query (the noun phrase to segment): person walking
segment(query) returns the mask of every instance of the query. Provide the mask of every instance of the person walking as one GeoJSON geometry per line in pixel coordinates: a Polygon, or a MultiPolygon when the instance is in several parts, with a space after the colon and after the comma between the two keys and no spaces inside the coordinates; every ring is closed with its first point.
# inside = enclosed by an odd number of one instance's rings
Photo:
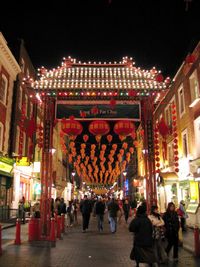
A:
{"type": "Polygon", "coordinates": [[[78,224],[78,200],[75,199],[73,202],[73,207],[74,213],[73,211],[74,218],[73,219],[75,224],[78,224]]]}
{"type": "Polygon", "coordinates": [[[64,202],[64,198],[61,198],[60,201],[60,209],[59,210],[60,214],[58,215],[65,214],[66,214],[66,203],[64,202]]]}
{"type": "Polygon", "coordinates": [[[74,213],[73,206],[73,202],[71,201],[70,200],[66,211],[67,215],[68,222],[70,223],[67,225],[72,227],[73,225],[73,211],[74,213]]]}
{"type": "Polygon", "coordinates": [[[128,220],[130,212],[130,205],[128,199],[125,199],[123,206],[124,218],[125,216],[125,222],[128,223],[128,220]]]}
{"type": "Polygon", "coordinates": [[[117,214],[119,210],[120,209],[118,204],[117,201],[115,201],[114,197],[108,205],[109,218],[110,224],[110,228],[112,233],[116,233],[117,229],[117,214]]]}
{"type": "Polygon", "coordinates": [[[184,233],[186,230],[186,220],[188,217],[188,215],[185,208],[185,204],[183,200],[181,200],[179,206],[179,207],[177,211],[178,215],[180,218],[181,224],[181,228],[184,233]]]}
{"type": "Polygon", "coordinates": [[[153,240],[154,250],[158,265],[163,263],[166,262],[167,258],[167,254],[166,253],[163,245],[164,231],[164,221],[158,211],[158,206],[154,205],[151,208],[151,213],[148,217],[150,220],[153,226],[153,240]]]}
{"type": "Polygon", "coordinates": [[[173,257],[174,261],[178,261],[178,240],[179,224],[179,220],[177,212],[175,210],[175,206],[173,202],[169,202],[168,205],[166,212],[164,214],[163,219],[165,223],[166,232],[166,236],[168,243],[166,250],[167,255],[169,256],[169,253],[172,247],[173,247],[173,257]]]}
{"type": "Polygon", "coordinates": [[[19,201],[18,208],[18,215],[19,219],[22,219],[20,220],[24,223],[22,224],[25,224],[25,210],[24,203],[23,199],[19,201]]]}
{"type": "Polygon", "coordinates": [[[90,215],[92,211],[92,207],[91,203],[87,197],[87,195],[85,195],[83,200],[81,201],[80,206],[80,210],[82,214],[83,222],[83,231],[81,232],[85,233],[89,226],[90,216],[90,215]]]}
{"type": "Polygon", "coordinates": [[[136,266],[139,267],[139,263],[147,263],[151,266],[153,265],[152,264],[156,262],[156,259],[153,247],[153,240],[152,236],[153,230],[152,224],[148,217],[147,218],[146,209],[146,205],[142,205],[138,207],[137,211],[136,216],[131,222],[129,226],[129,231],[134,233],[134,238],[133,247],[130,256],[131,259],[136,261],[136,266]]]}
{"type": "Polygon", "coordinates": [[[105,207],[105,203],[104,203],[102,198],[100,197],[96,203],[95,206],[95,213],[97,218],[98,224],[98,228],[99,232],[102,231],[103,231],[103,223],[104,219],[105,207]]]}

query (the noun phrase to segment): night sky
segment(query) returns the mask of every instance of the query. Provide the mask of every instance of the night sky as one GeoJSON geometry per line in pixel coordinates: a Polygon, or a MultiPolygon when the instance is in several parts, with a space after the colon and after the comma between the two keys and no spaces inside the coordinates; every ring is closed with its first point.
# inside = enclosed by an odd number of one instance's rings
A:
{"type": "Polygon", "coordinates": [[[133,57],[137,66],[144,68],[150,68],[154,66],[161,70],[164,74],[173,77],[187,54],[193,50],[200,38],[200,0],[193,0],[189,4],[188,12],[186,9],[186,3],[182,0],[113,0],[83,0],[79,1],[75,0],[60,1],[47,2],[46,6],[41,6],[43,1],[25,1],[24,5],[17,3],[13,4],[9,3],[9,8],[4,11],[1,8],[0,23],[0,29],[7,40],[8,44],[19,38],[23,38],[28,51],[33,63],[36,68],[43,65],[48,68],[56,67],[60,64],[63,57],[71,56],[83,61],[120,61],[123,56],[128,56],[133,57]]]}

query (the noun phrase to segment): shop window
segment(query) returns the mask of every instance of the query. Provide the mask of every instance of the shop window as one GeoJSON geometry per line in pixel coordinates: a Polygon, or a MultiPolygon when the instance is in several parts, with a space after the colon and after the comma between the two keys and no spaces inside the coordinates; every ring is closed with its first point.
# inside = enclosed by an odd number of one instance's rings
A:
{"type": "Polygon", "coordinates": [[[4,127],[2,123],[0,121],[0,151],[4,150],[3,149],[3,139],[4,127]]]}
{"type": "Polygon", "coordinates": [[[179,100],[179,114],[181,118],[185,112],[185,103],[184,94],[184,90],[183,86],[181,86],[178,92],[179,100]]]}
{"type": "Polygon", "coordinates": [[[182,134],[182,143],[183,157],[187,157],[189,153],[188,148],[188,136],[187,129],[183,131],[182,134]]]}
{"type": "Polygon", "coordinates": [[[198,100],[200,99],[199,86],[197,74],[197,73],[196,69],[192,74],[189,79],[190,85],[191,99],[191,103],[190,107],[194,106],[197,101],[198,100]]]}
{"type": "Polygon", "coordinates": [[[0,88],[0,100],[5,106],[6,104],[7,93],[8,87],[8,81],[5,75],[2,75],[1,79],[0,88]]]}

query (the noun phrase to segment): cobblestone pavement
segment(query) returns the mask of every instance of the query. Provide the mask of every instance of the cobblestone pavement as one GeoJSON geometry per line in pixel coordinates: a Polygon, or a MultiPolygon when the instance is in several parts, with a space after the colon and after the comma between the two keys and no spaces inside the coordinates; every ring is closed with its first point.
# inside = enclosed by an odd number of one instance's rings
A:
{"type": "MultiPolygon", "coordinates": [[[[119,226],[116,234],[111,234],[109,230],[109,226],[106,219],[104,233],[99,233],[96,229],[96,219],[92,217],[91,220],[90,228],[87,233],[82,233],[80,226],[69,228],[68,229],[62,240],[58,240],[55,248],[51,248],[31,247],[24,237],[24,232],[27,226],[23,226],[23,241],[21,246],[16,246],[12,244],[7,245],[4,249],[3,254],[0,258],[0,267],[103,267],[131,267],[135,266],[133,261],[129,260],[129,256],[132,244],[132,236],[128,231],[128,225],[126,225],[122,222],[119,226]]],[[[179,262],[175,264],[172,260],[167,264],[161,266],[193,267],[200,266],[200,259],[195,259],[192,254],[180,248],[179,258],[179,262]]],[[[8,236],[10,240],[13,229],[6,229],[3,236],[8,236]]]]}

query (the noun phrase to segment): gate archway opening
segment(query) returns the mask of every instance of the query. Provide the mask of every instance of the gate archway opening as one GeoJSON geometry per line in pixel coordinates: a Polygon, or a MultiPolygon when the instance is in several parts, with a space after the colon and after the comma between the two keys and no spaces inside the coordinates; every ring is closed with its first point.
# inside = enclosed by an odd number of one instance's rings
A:
{"type": "Polygon", "coordinates": [[[156,189],[155,168],[153,134],[153,111],[157,102],[164,94],[169,87],[170,83],[170,78],[164,79],[161,73],[155,67],[149,70],[144,70],[136,66],[132,59],[127,57],[123,58],[121,62],[98,63],[94,62],[83,63],[69,57],[64,59],[60,67],[50,70],[43,68],[39,69],[39,79],[34,81],[28,79],[24,81],[28,87],[33,90],[43,110],[43,143],[41,147],[42,151],[41,186],[41,212],[42,232],[44,237],[49,235],[51,213],[50,208],[52,181],[52,158],[53,136],[53,128],[56,123],[62,125],[62,130],[61,135],[67,134],[71,141],[63,151],[68,153],[68,159],[72,165],[71,170],[76,172],[82,182],[86,183],[92,190],[98,194],[106,191],[112,190],[116,184],[126,186],[120,179],[124,176],[131,161],[131,157],[135,148],[133,135],[135,134],[133,129],[128,132],[128,128],[141,126],[143,133],[143,145],[145,161],[146,199],[148,207],[156,203],[156,189]]]}

